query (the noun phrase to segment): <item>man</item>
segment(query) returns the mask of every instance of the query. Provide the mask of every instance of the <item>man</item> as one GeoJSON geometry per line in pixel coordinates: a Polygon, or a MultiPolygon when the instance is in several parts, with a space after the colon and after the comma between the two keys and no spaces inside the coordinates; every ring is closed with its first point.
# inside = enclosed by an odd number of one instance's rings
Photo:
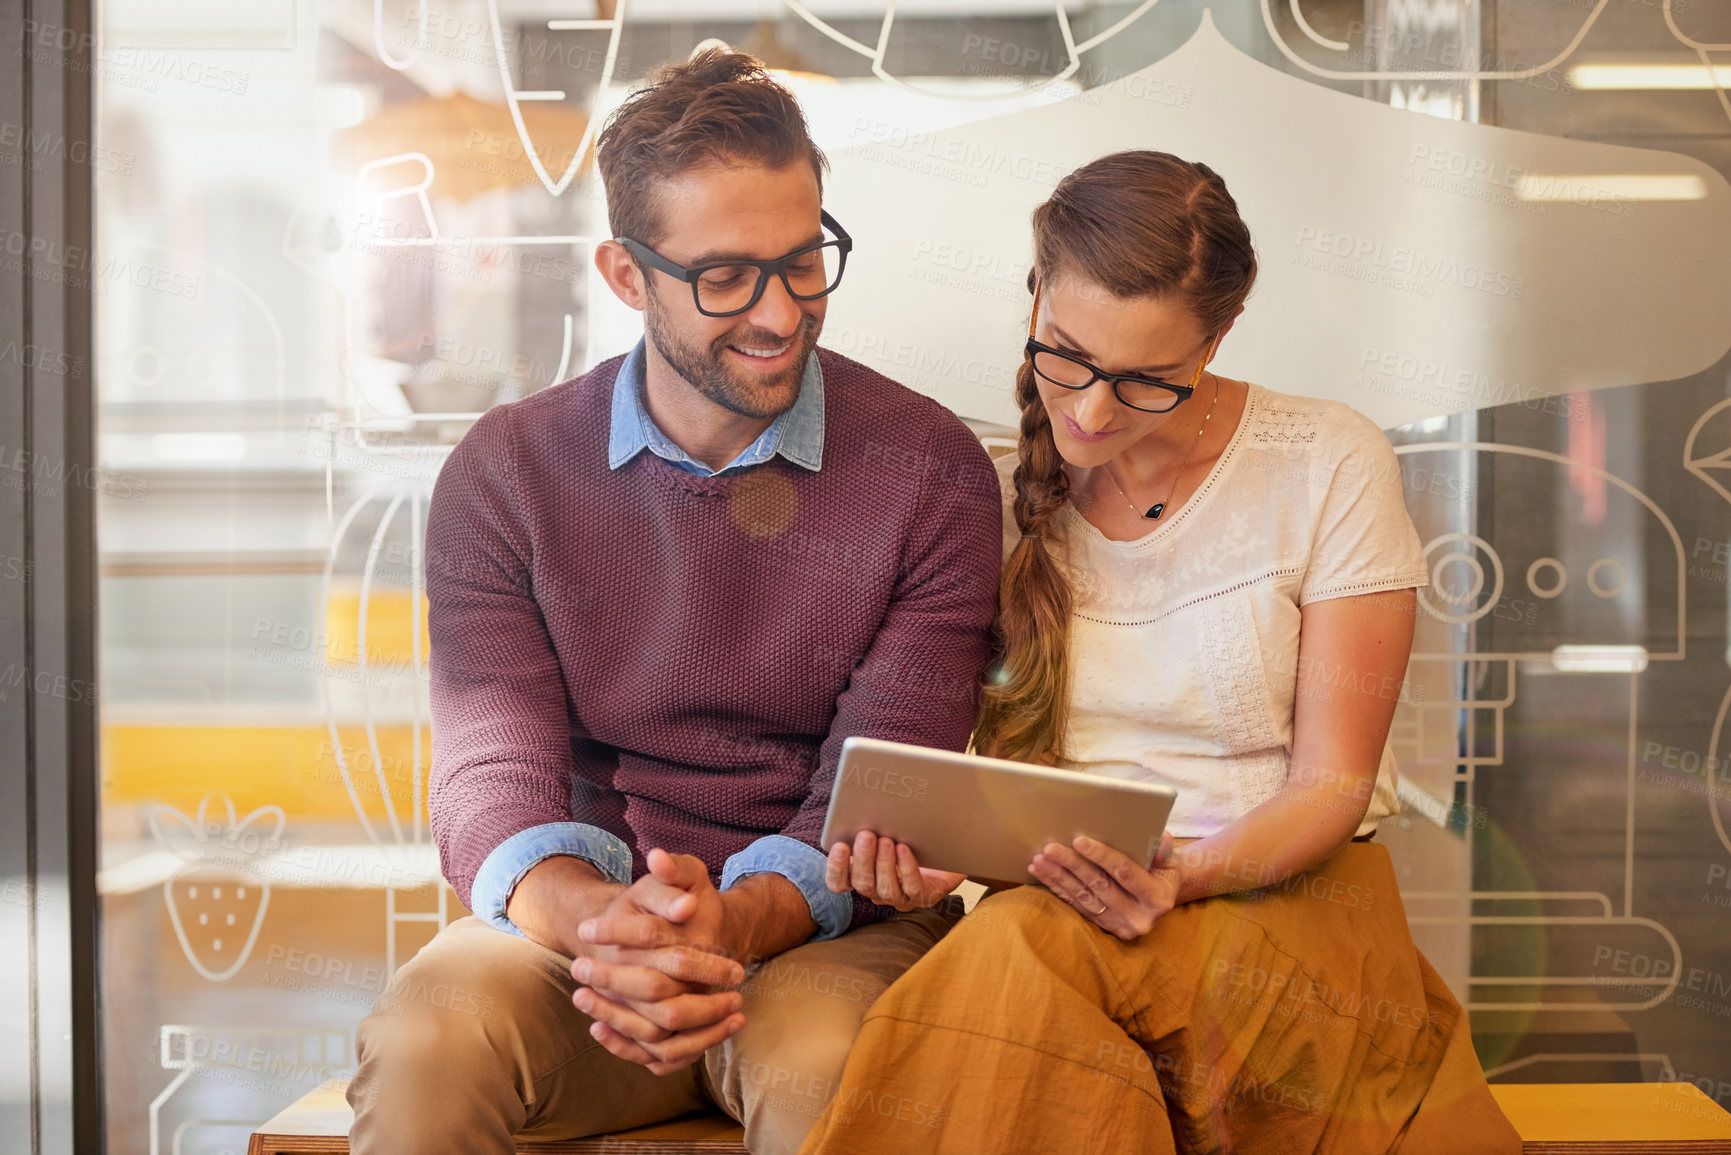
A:
{"type": "Polygon", "coordinates": [[[711,50],[660,74],[612,117],[598,147],[613,236],[594,256],[611,290],[645,315],[646,340],[580,378],[486,413],[456,448],[436,484],[427,531],[434,762],[428,803],[445,875],[476,916],[452,924],[400,972],[358,1034],[359,1069],[350,1089],[355,1152],[511,1151],[511,1136],[573,1137],[639,1126],[715,1103],[744,1124],[752,1152],[793,1152],[823,1109],[870,1001],[950,927],[955,909],[894,912],[827,889],[818,839],[843,738],[856,733],[960,750],[971,728],[996,600],[1000,535],[998,486],[985,452],[952,413],[816,343],[849,242],[820,206],[823,163],[794,100],[749,58],[711,50]]]}

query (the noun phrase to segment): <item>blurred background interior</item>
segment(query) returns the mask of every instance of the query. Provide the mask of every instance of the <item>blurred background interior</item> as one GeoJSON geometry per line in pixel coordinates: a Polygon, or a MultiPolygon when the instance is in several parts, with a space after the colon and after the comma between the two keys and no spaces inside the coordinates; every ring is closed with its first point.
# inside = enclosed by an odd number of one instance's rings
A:
{"type": "MultiPolygon", "coordinates": [[[[1694,46],[1731,44],[1731,12],[1705,0],[1166,0],[1153,4],[997,0],[258,0],[245,4],[112,0],[100,8],[96,176],[99,257],[124,266],[97,293],[96,379],[100,387],[101,971],[108,1148],[116,1155],[240,1153],[252,1126],[353,1061],[354,1030],[393,969],[462,909],[440,880],[425,821],[427,647],[419,557],[427,500],[442,459],[479,412],[569,378],[633,340],[629,321],[597,299],[588,246],[606,223],[590,147],[599,116],[651,69],[713,39],[756,54],[794,86],[827,150],[856,145],[861,121],[928,129],[1064,98],[1162,60],[1193,36],[1206,8],[1229,43],[1269,68],[1422,116],[1681,152],[1731,176],[1731,111],[1694,46]],[[1280,45],[1344,71],[1529,68],[1571,50],[1537,80],[1330,79],[1300,67],[1280,45]],[[1068,46],[1092,41],[1076,70],[1068,46]]],[[[1381,834],[1400,862],[1414,934],[1471,1009],[1479,1055],[1494,1081],[1691,1080],[1731,1106],[1731,912],[1726,639],[1731,527],[1711,445],[1691,435],[1729,392],[1724,361],[1697,376],[1476,409],[1389,431],[1407,469],[1447,481],[1408,486],[1435,568],[1395,742],[1409,786],[1381,834]],[[1504,565],[1491,545],[1516,543],[1549,565],[1504,565]]],[[[1001,411],[962,408],[984,437],[1002,436],[1001,411]]]]}

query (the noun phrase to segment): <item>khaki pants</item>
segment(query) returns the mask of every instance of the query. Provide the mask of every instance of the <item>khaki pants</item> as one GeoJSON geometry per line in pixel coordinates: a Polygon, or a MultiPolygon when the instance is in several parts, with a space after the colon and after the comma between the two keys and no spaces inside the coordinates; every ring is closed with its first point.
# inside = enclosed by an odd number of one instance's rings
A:
{"type": "Polygon", "coordinates": [[[876,1155],[917,1152],[1137,1155],[1190,1152],[1446,1155],[1519,1155],[1522,1142],[1495,1106],[1472,1048],[1465,1013],[1410,939],[1389,854],[1379,846],[1355,843],[1311,871],[1263,891],[1185,904],[1161,919],[1151,933],[1129,944],[1094,927],[1043,888],[1025,887],[988,897],[870,1009],[826,1116],[807,1138],[802,1155],[876,1155]]]}
{"type": "Polygon", "coordinates": [[[574,1138],[646,1125],[692,1111],[719,1107],[745,1127],[747,1147],[754,1153],[794,1153],[832,1093],[861,1020],[875,998],[946,933],[961,911],[953,899],[941,910],[917,911],[825,941],[803,945],[756,966],[742,988],[747,1026],[698,1063],[664,1078],[610,1054],[588,1034],[591,1020],[572,1005],[571,959],[470,917],[450,925],[399,972],[357,1034],[359,1067],[347,1094],[356,1115],[350,1138],[355,1155],[509,1154],[513,1138],[574,1138]]]}

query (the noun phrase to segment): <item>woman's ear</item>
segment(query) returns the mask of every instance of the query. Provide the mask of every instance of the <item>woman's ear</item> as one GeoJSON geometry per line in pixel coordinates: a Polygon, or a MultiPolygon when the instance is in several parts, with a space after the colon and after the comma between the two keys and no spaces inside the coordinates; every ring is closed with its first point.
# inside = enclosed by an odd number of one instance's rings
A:
{"type": "Polygon", "coordinates": [[[1219,332],[1212,345],[1212,353],[1209,359],[1210,363],[1218,354],[1219,348],[1245,309],[1242,304],[1238,310],[1219,332]]]}
{"type": "Polygon", "coordinates": [[[596,245],[593,258],[596,267],[612,292],[627,306],[638,311],[645,310],[647,293],[645,277],[628,251],[617,241],[610,239],[596,245]]]}

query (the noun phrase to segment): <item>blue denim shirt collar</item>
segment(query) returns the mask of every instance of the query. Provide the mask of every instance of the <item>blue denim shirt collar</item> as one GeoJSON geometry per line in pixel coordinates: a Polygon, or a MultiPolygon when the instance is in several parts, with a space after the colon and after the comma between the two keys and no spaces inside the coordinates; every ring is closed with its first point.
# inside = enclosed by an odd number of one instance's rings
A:
{"type": "Polygon", "coordinates": [[[778,453],[790,461],[813,472],[820,470],[824,439],[824,404],[822,371],[815,351],[809,356],[804,369],[799,396],[794,406],[777,417],[752,444],[721,470],[713,470],[688,455],[656,426],[645,406],[642,394],[645,371],[645,343],[641,339],[621,365],[613,388],[609,437],[609,467],[616,470],[644,449],[691,473],[705,476],[763,463],[778,453]]]}

